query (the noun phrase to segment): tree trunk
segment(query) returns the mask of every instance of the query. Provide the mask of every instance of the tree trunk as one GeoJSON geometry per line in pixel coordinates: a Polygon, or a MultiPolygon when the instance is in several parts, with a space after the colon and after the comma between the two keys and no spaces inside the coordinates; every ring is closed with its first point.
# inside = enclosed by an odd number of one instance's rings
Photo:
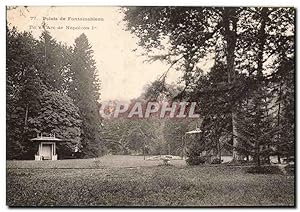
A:
{"type": "Polygon", "coordinates": [[[256,155],[257,159],[257,166],[259,167],[261,164],[260,159],[259,146],[257,149],[257,154],[256,152],[257,157],[256,155]]]}
{"type": "Polygon", "coordinates": [[[183,160],[184,157],[184,152],[185,146],[184,139],[185,141],[185,137],[183,134],[182,139],[182,150],[181,154],[183,155],[181,155],[183,160]]]}
{"type": "MultiPolygon", "coordinates": [[[[237,19],[235,18],[236,14],[236,9],[232,8],[224,8],[223,15],[223,19],[225,31],[225,39],[227,44],[226,47],[227,72],[228,80],[228,84],[230,87],[235,80],[235,75],[234,62],[235,54],[234,56],[236,46],[237,36],[236,30],[237,26],[237,19]]],[[[238,142],[237,117],[236,106],[234,100],[231,98],[230,100],[232,104],[231,112],[232,116],[232,120],[233,152],[233,157],[232,161],[235,161],[240,160],[240,156],[237,147],[238,149],[238,142]]]]}
{"type": "Polygon", "coordinates": [[[238,133],[237,126],[237,116],[235,112],[232,112],[232,126],[233,142],[233,160],[236,161],[241,160],[241,156],[238,151],[238,148],[239,142],[237,138],[238,133]]]}
{"type": "MultiPolygon", "coordinates": [[[[277,125],[279,128],[280,124],[281,119],[280,121],[281,105],[281,85],[280,83],[279,92],[279,101],[278,108],[277,121],[277,125]]],[[[280,144],[280,131],[277,136],[277,159],[279,164],[281,164],[280,149],[279,142],[280,144]]]]}
{"type": "MultiPolygon", "coordinates": [[[[263,121],[261,116],[260,118],[260,113],[263,108],[262,102],[261,98],[263,98],[263,91],[262,89],[264,85],[263,70],[263,62],[264,64],[263,57],[264,49],[266,38],[265,29],[267,16],[267,12],[268,8],[262,8],[261,13],[261,25],[259,29],[258,35],[259,41],[258,51],[257,64],[257,82],[258,80],[257,87],[257,96],[254,97],[254,102],[256,102],[256,109],[257,107],[256,115],[257,125],[263,121]]],[[[260,151],[261,141],[257,139],[260,137],[260,132],[261,131],[257,130],[256,149],[257,166],[261,166],[260,157],[260,151]]]]}
{"type": "Polygon", "coordinates": [[[219,138],[218,141],[218,157],[221,163],[222,158],[220,157],[222,157],[221,150],[221,142],[219,138]]]}
{"type": "Polygon", "coordinates": [[[145,141],[143,139],[143,157],[145,161],[145,141]]]}
{"type": "Polygon", "coordinates": [[[29,108],[29,104],[27,104],[26,107],[25,113],[24,126],[27,127],[28,115],[29,108]]]}

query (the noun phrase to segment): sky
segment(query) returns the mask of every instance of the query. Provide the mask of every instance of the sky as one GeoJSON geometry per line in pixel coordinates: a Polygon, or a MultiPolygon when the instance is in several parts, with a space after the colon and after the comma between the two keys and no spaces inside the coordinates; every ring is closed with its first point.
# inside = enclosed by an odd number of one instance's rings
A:
{"type": "MultiPolygon", "coordinates": [[[[38,7],[18,8],[7,11],[7,20],[10,26],[15,26],[21,31],[31,31],[34,37],[38,38],[43,30],[38,28],[41,27],[44,20],[51,34],[57,41],[65,43],[73,46],[75,38],[82,33],[86,34],[92,47],[100,81],[101,81],[101,101],[114,100],[120,100],[124,101],[139,97],[145,85],[155,80],[168,69],[168,65],[158,61],[151,63],[144,62],[148,58],[140,56],[143,50],[137,46],[138,39],[128,31],[125,31],[125,23],[122,21],[123,17],[119,7],[78,7],[48,7],[38,7]],[[98,21],[75,21],[74,18],[98,18],[98,21]],[[69,17],[73,21],[68,21],[69,17]],[[74,30],[72,27],[78,27],[74,30]],[[47,19],[43,20],[45,16],[47,19]],[[60,19],[65,18],[65,20],[60,19]]],[[[168,75],[167,82],[171,83],[176,81],[181,74],[172,70],[168,75]]]]}

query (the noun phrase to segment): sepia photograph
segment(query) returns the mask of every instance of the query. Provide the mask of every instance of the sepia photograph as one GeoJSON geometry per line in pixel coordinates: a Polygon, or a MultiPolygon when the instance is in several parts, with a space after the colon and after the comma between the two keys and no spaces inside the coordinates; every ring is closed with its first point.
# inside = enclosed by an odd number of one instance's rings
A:
{"type": "Polygon", "coordinates": [[[296,7],[291,7],[191,6],[71,6],[42,6],[6,5],[6,166],[6,206],[11,207],[208,207],[296,207],[296,182],[295,160],[296,156],[295,77],[295,34],[296,7]]]}

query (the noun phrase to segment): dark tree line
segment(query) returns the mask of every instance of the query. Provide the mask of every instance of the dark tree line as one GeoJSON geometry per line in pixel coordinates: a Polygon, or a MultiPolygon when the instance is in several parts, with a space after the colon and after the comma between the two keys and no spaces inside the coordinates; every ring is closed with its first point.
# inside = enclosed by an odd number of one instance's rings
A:
{"type": "MultiPolygon", "coordinates": [[[[169,63],[170,67],[160,79],[154,83],[157,88],[153,93],[164,91],[165,80],[169,71],[177,70],[184,73],[180,80],[183,89],[171,98],[175,101],[183,100],[198,102],[201,115],[203,119],[201,129],[204,133],[194,142],[201,146],[203,142],[217,144],[222,140],[223,148],[231,148],[234,163],[247,158],[252,157],[259,166],[263,162],[268,162],[271,155],[276,155],[280,158],[294,156],[294,132],[295,128],[294,99],[295,88],[294,83],[294,30],[295,8],[239,7],[129,7],[123,9],[125,15],[124,19],[127,23],[127,29],[139,38],[139,45],[145,49],[151,60],[161,60],[169,63]],[[203,61],[213,62],[212,68],[208,71],[203,71],[199,65],[203,61]],[[157,55],[157,50],[161,50],[162,54],[157,55]]],[[[199,151],[192,147],[193,154],[198,155],[199,151]]],[[[219,145],[208,145],[212,148],[219,145]]]]}
{"type": "Polygon", "coordinates": [[[93,58],[93,52],[86,36],[83,34],[76,38],[74,46],[68,46],[58,42],[52,37],[48,31],[44,30],[39,39],[34,38],[29,32],[19,32],[14,28],[7,28],[7,47],[6,76],[7,88],[6,92],[7,110],[7,159],[32,159],[36,151],[30,139],[36,137],[38,133],[43,133],[47,135],[54,134],[58,137],[66,140],[58,145],[58,152],[61,157],[72,153],[78,147],[82,153],[82,157],[94,157],[102,154],[101,149],[101,141],[98,135],[100,128],[101,121],[98,111],[99,89],[99,83],[96,72],[95,62],[93,58]]]}

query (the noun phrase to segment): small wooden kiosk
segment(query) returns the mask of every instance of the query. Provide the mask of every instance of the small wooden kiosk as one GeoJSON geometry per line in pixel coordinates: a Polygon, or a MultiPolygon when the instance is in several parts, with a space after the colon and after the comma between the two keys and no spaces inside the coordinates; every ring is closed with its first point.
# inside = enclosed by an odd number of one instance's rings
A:
{"type": "Polygon", "coordinates": [[[56,147],[56,142],[59,142],[63,140],[61,139],[59,139],[54,136],[43,136],[42,134],[40,135],[39,135],[35,138],[31,139],[31,141],[36,142],[38,142],[38,150],[36,155],[35,156],[35,160],[57,160],[56,147]]]}
{"type": "Polygon", "coordinates": [[[182,160],[185,156],[186,159],[187,148],[187,144],[186,141],[187,135],[196,134],[200,134],[202,131],[198,128],[196,126],[196,129],[191,131],[185,132],[185,134],[182,138],[182,160]]]}

